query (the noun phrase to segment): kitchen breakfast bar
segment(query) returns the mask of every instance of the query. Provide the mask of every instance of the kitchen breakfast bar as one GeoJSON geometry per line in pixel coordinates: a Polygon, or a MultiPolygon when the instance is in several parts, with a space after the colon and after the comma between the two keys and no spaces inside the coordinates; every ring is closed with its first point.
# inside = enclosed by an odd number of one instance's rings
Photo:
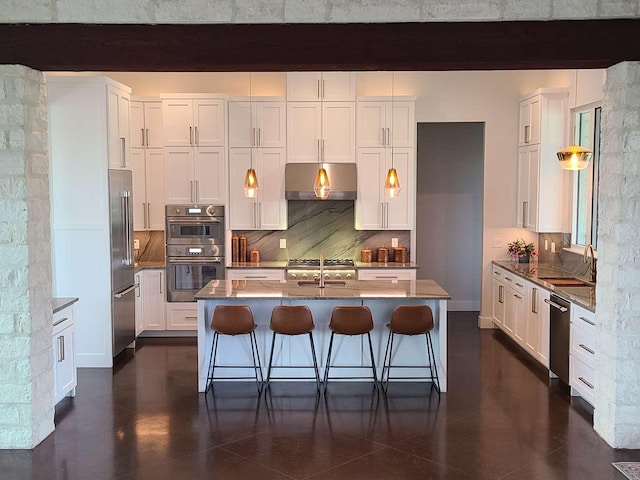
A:
{"type": "MultiPolygon", "coordinates": [[[[362,280],[328,283],[323,289],[312,282],[265,280],[213,280],[195,295],[198,306],[198,392],[205,392],[213,334],[210,326],[213,310],[218,305],[247,305],[251,308],[257,328],[256,335],[263,372],[266,373],[273,334],[269,327],[272,308],[277,305],[306,305],[311,309],[315,325],[313,333],[318,363],[322,377],[331,332],[328,327],[333,307],[341,305],[364,305],[370,307],[375,327],[371,333],[377,370],[380,378],[388,334],[387,324],[396,305],[429,305],[433,312],[435,325],[431,333],[436,359],[441,391],[447,390],[447,305],[450,295],[433,280],[394,280],[390,281],[362,280]]],[[[307,376],[306,369],[288,367],[312,366],[312,361],[307,335],[292,336],[276,335],[273,365],[281,368],[274,370],[274,376],[289,378],[307,376]]],[[[334,341],[332,363],[346,367],[335,372],[332,367],[330,382],[339,380],[339,376],[348,377],[359,375],[366,379],[370,372],[362,368],[348,368],[353,366],[370,367],[368,344],[365,337],[347,337],[340,335],[334,341]]],[[[223,336],[219,342],[217,365],[247,365],[246,369],[220,369],[220,375],[231,379],[252,377],[251,350],[248,336],[242,335],[235,337],[223,336]]],[[[397,365],[423,365],[428,363],[424,335],[408,336],[400,335],[394,342],[393,363],[397,365]]],[[[393,369],[392,377],[425,377],[425,369],[393,369]]],[[[313,377],[312,369],[308,369],[308,377],[313,377]]]]}

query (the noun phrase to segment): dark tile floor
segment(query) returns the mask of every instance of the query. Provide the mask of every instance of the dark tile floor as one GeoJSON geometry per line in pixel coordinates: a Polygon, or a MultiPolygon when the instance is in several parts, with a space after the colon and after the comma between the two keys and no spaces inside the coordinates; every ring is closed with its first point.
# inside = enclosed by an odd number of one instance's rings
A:
{"type": "Polygon", "coordinates": [[[326,397],[316,398],[314,384],[275,384],[269,394],[258,397],[254,383],[222,384],[206,397],[196,392],[196,347],[192,345],[145,345],[114,370],[80,369],[77,398],[64,400],[56,409],[57,430],[33,451],[0,451],[0,479],[251,479],[520,479],[623,479],[610,463],[614,461],[640,461],[640,451],[612,450],[593,432],[590,407],[579,399],[571,399],[564,388],[546,379],[546,372],[498,332],[476,329],[477,314],[449,313],[449,391],[440,398],[424,384],[392,384],[386,397],[377,395],[368,383],[330,383],[326,397]]]}

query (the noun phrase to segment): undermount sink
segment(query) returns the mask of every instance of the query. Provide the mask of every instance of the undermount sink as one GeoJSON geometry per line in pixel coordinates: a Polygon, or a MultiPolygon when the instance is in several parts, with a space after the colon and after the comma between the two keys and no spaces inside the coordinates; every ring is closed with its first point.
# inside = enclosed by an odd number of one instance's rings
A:
{"type": "MultiPolygon", "coordinates": [[[[316,280],[307,280],[305,281],[298,281],[298,285],[301,287],[306,286],[313,286],[320,287],[320,282],[316,280]]],[[[336,280],[325,280],[324,283],[325,286],[346,286],[346,281],[336,280]]]]}
{"type": "Polygon", "coordinates": [[[551,278],[543,277],[539,277],[539,279],[551,284],[552,285],[562,287],[591,287],[592,285],[584,281],[577,278],[571,277],[549,277],[551,278]]]}

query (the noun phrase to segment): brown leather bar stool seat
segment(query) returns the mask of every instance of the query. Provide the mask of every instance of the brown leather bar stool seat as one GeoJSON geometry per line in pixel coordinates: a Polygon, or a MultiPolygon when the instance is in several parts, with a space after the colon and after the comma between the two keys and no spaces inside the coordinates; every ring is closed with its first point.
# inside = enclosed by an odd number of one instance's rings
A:
{"type": "Polygon", "coordinates": [[[267,387],[271,379],[310,379],[313,377],[272,377],[271,373],[273,368],[311,368],[311,366],[292,366],[282,367],[273,365],[274,347],[277,334],[283,335],[294,336],[307,334],[309,338],[311,353],[316,384],[319,391],[321,385],[313,336],[312,332],[315,326],[311,310],[306,306],[300,306],[278,305],[273,308],[270,323],[270,327],[273,332],[267,375],[267,387]]]}
{"type": "MultiPolygon", "coordinates": [[[[331,334],[326,363],[324,379],[325,385],[328,380],[331,364],[332,348],[335,334],[351,336],[367,335],[368,339],[372,373],[374,383],[377,387],[378,382],[371,338],[370,333],[373,328],[373,321],[370,309],[366,306],[336,306],[332,312],[329,327],[332,333],[331,334]]],[[[363,368],[360,366],[334,366],[334,368],[363,368]]],[[[360,377],[338,377],[341,378],[362,378],[360,377]]]]}
{"type": "Polygon", "coordinates": [[[395,377],[393,378],[406,380],[415,379],[427,379],[431,381],[432,386],[440,395],[440,387],[437,370],[437,365],[430,332],[434,327],[434,319],[432,309],[427,305],[399,305],[394,310],[392,314],[391,321],[387,326],[389,330],[388,342],[385,351],[385,356],[381,380],[385,386],[386,391],[388,388],[391,368],[418,369],[428,369],[429,376],[417,377],[395,377]],[[419,335],[425,335],[426,343],[427,365],[392,365],[393,349],[394,338],[396,334],[412,336],[419,335]]]}
{"type": "Polygon", "coordinates": [[[263,380],[262,370],[255,332],[256,325],[250,307],[246,305],[217,305],[214,310],[211,322],[211,327],[214,333],[213,341],[210,356],[206,392],[209,388],[213,388],[213,383],[214,379],[244,379],[253,377],[214,377],[214,372],[216,367],[225,369],[240,368],[250,368],[254,369],[255,379],[258,387],[258,391],[261,391],[263,380]],[[239,335],[249,335],[251,345],[252,357],[252,365],[217,365],[216,361],[220,335],[236,336],[239,335]]]}

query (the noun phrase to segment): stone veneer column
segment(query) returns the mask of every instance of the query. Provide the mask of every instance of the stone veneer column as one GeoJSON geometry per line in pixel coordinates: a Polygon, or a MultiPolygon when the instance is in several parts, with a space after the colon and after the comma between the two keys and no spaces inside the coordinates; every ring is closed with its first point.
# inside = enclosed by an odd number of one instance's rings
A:
{"type": "Polygon", "coordinates": [[[49,163],[47,153],[47,117],[43,74],[22,66],[0,66],[0,449],[32,449],[54,430],[53,387],[52,317],[49,175],[49,163]]]}
{"type": "Polygon", "coordinates": [[[611,446],[618,448],[640,448],[640,233],[638,229],[638,219],[640,215],[640,62],[624,62],[609,68],[604,91],[602,125],[602,142],[599,193],[597,320],[599,324],[599,342],[597,359],[598,385],[595,403],[594,428],[611,446]]]}

